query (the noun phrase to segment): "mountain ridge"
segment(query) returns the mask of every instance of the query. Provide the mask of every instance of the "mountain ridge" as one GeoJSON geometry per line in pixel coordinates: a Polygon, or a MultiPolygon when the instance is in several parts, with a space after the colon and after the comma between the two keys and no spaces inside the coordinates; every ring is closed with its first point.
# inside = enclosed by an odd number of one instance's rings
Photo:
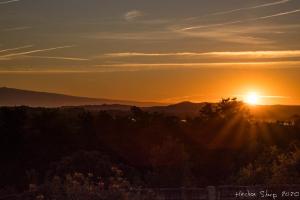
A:
{"type": "Polygon", "coordinates": [[[52,107],[73,106],[92,105],[115,104],[125,105],[140,106],[146,107],[158,105],[165,105],[160,103],[152,102],[143,102],[122,100],[118,100],[102,98],[96,98],[75,96],[56,93],[35,91],[27,90],[12,88],[4,87],[0,87],[0,106],[21,106],[44,107],[52,107]]]}
{"type": "MultiPolygon", "coordinates": [[[[128,112],[132,106],[137,106],[148,112],[156,112],[178,116],[182,118],[191,117],[195,117],[205,102],[201,103],[195,103],[186,101],[168,105],[154,102],[141,102],[118,100],[114,100],[102,98],[97,98],[81,97],[61,94],[46,92],[42,92],[10,88],[4,87],[0,87],[0,106],[19,106],[42,107],[81,107],[87,110],[96,111],[104,110],[111,111],[117,111],[128,112]]],[[[258,105],[256,106],[249,106],[250,111],[253,116],[259,119],[270,120],[286,120],[290,119],[294,116],[300,116],[300,105],[258,105]]]]}

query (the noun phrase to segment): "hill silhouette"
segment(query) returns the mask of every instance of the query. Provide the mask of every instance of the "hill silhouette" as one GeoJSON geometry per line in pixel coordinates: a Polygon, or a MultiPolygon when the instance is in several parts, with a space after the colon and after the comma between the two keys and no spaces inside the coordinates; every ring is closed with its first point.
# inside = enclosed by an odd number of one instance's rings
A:
{"type": "Polygon", "coordinates": [[[141,106],[146,106],[160,105],[159,103],[149,102],[139,102],[131,101],[117,100],[92,98],[84,97],[80,97],[54,93],[42,92],[23,90],[12,88],[2,87],[0,90],[0,106],[20,106],[25,105],[23,106],[40,107],[53,107],[70,106],[91,105],[114,104],[130,105],[141,106]]]}
{"type": "MultiPolygon", "coordinates": [[[[296,116],[300,116],[300,106],[298,105],[258,105],[256,106],[249,106],[250,113],[256,118],[258,119],[267,120],[288,120],[296,116]]],[[[164,113],[178,116],[183,117],[194,117],[198,115],[201,108],[205,103],[182,102],[181,103],[165,106],[157,106],[146,108],[145,109],[146,111],[155,112],[160,112],[164,113]]]]}
{"type": "MultiPolygon", "coordinates": [[[[201,108],[206,103],[195,103],[187,101],[169,105],[153,102],[143,102],[107,99],[103,98],[100,99],[96,98],[81,97],[45,92],[40,92],[3,87],[0,90],[0,106],[16,106],[45,107],[66,107],[79,106],[92,111],[102,110],[119,111],[130,111],[131,106],[137,106],[148,112],[157,112],[169,115],[174,115],[183,118],[196,116],[201,108]]],[[[266,120],[287,120],[294,116],[300,115],[300,105],[260,105],[258,106],[249,106],[252,115],[256,118],[266,120]]]]}

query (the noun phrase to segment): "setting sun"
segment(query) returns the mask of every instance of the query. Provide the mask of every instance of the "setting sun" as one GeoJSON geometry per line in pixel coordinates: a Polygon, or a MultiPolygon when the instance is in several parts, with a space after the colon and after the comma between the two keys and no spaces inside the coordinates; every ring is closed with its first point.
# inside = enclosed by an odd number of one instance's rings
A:
{"type": "Polygon", "coordinates": [[[252,93],[248,93],[245,97],[245,102],[251,105],[256,105],[258,104],[260,100],[260,96],[256,93],[254,92],[250,92],[252,93]]]}

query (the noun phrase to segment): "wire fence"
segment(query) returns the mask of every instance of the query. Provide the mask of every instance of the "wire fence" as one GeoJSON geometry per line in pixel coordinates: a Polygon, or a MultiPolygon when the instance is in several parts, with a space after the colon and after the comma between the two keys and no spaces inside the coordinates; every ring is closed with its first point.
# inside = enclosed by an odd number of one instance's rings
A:
{"type": "MultiPolygon", "coordinates": [[[[145,194],[150,191],[154,192],[158,196],[154,200],[248,200],[246,199],[255,200],[259,200],[263,199],[268,200],[300,200],[300,185],[279,185],[273,186],[259,185],[254,186],[209,186],[205,188],[175,188],[137,189],[129,191],[132,193],[145,194]]],[[[0,197],[0,200],[37,200],[36,193],[26,192],[26,193],[15,195],[11,195],[0,197]]]]}

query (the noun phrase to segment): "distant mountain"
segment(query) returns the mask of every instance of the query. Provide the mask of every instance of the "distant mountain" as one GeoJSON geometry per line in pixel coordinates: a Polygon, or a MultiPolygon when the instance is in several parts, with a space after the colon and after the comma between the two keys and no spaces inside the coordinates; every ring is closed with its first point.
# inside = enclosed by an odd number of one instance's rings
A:
{"type": "Polygon", "coordinates": [[[156,106],[145,108],[143,109],[150,112],[159,112],[167,114],[170,114],[182,117],[192,117],[198,114],[200,110],[204,103],[198,103],[187,102],[183,102],[179,103],[165,106],[156,106]]]}
{"type": "MultiPolygon", "coordinates": [[[[300,116],[300,106],[298,105],[259,105],[257,106],[249,106],[250,112],[256,119],[267,120],[288,120],[294,118],[292,117],[300,116]]],[[[199,112],[204,103],[181,102],[177,104],[165,106],[157,106],[145,108],[143,109],[150,112],[159,112],[167,114],[175,115],[183,118],[188,117],[195,117],[199,112]]]]}
{"type": "MultiPolygon", "coordinates": [[[[121,112],[128,112],[132,106],[136,106],[141,107],[144,111],[164,113],[170,115],[174,115],[182,118],[191,117],[195,117],[199,112],[204,103],[181,102],[181,103],[170,105],[163,105],[158,103],[148,102],[140,102],[116,100],[81,97],[71,96],[59,94],[24,90],[2,87],[4,88],[0,88],[0,106],[20,106],[22,105],[34,107],[68,107],[79,106],[85,109],[92,111],[106,110],[118,113],[121,112]]],[[[253,116],[258,119],[267,120],[287,120],[294,116],[300,116],[300,106],[294,105],[295,106],[283,105],[261,105],[259,106],[250,106],[249,108],[253,116]]]]}
{"type": "Polygon", "coordinates": [[[72,106],[91,105],[116,104],[116,108],[123,107],[120,105],[131,105],[145,107],[158,105],[162,104],[151,102],[140,102],[128,101],[118,100],[102,99],[83,97],[79,97],[60,94],[43,92],[39,92],[33,91],[2,87],[0,90],[0,106],[20,106],[22,105],[36,107],[51,107],[72,106]]]}

